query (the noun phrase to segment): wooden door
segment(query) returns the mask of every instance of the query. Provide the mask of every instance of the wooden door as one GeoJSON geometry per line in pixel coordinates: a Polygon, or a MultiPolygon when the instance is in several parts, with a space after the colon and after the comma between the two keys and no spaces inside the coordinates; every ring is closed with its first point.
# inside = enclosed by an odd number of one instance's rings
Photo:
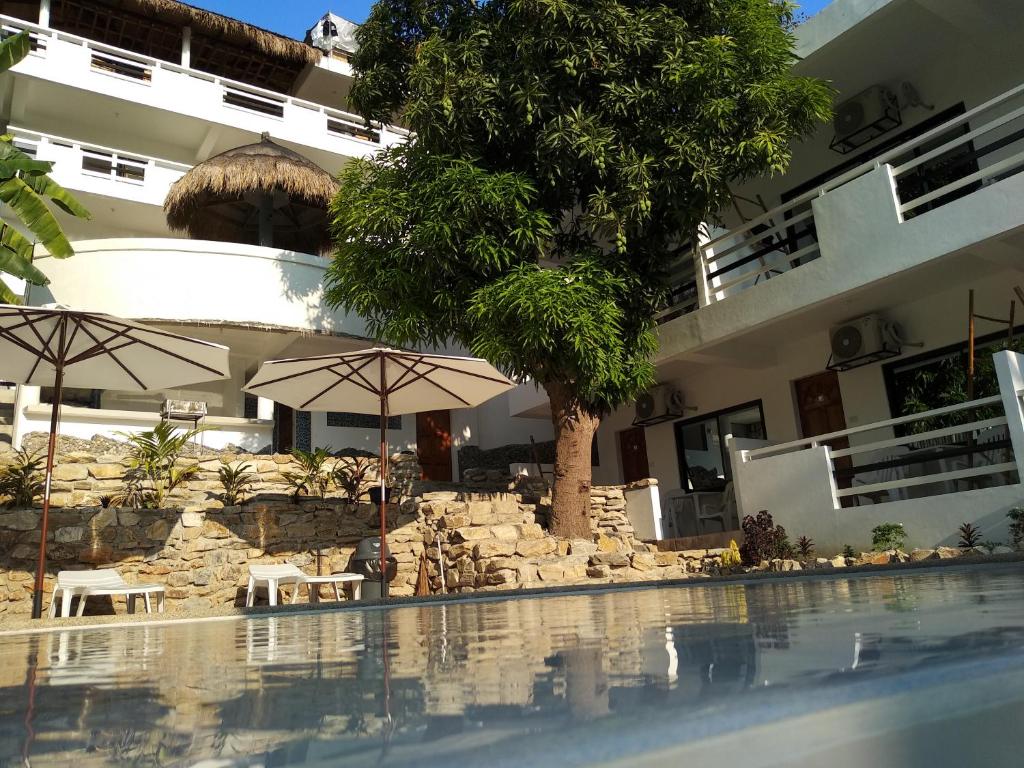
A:
{"type": "MultiPolygon", "coordinates": [[[[802,434],[806,438],[847,429],[838,376],[835,371],[827,371],[794,382],[802,434]]],[[[837,472],[837,485],[841,488],[850,488],[852,479],[848,472],[852,467],[851,457],[842,457],[834,461],[837,472]]],[[[845,437],[825,442],[834,450],[849,448],[849,441],[845,437]]]]}
{"type": "Polygon", "coordinates": [[[629,483],[650,477],[644,427],[635,427],[619,432],[619,440],[624,482],[629,483]]]}
{"type": "Polygon", "coordinates": [[[288,453],[294,448],[294,412],[292,408],[275,402],[274,409],[275,426],[274,431],[274,452],[279,453],[288,453]]]}
{"type": "Polygon", "coordinates": [[[417,436],[417,450],[421,471],[421,479],[436,481],[452,481],[452,475],[450,410],[441,410],[416,414],[417,436]]]}

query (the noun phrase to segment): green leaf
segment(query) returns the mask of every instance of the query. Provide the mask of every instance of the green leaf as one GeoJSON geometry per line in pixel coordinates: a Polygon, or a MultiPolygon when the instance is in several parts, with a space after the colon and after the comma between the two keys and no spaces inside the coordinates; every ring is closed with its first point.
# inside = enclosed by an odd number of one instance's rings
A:
{"type": "Polygon", "coordinates": [[[21,298],[12,291],[0,277],[0,303],[13,304],[21,304],[21,298]]]}
{"type": "Polygon", "coordinates": [[[30,53],[31,47],[31,42],[29,32],[21,32],[0,41],[0,72],[5,72],[22,60],[30,53]]]}
{"type": "Polygon", "coordinates": [[[59,184],[46,175],[35,175],[23,177],[23,181],[37,194],[50,200],[68,214],[81,218],[90,219],[92,214],[59,184]]]}
{"type": "Polygon", "coordinates": [[[25,280],[35,285],[45,285],[49,282],[45,275],[31,263],[32,246],[24,237],[11,226],[4,224],[0,233],[0,272],[4,272],[25,280]],[[28,247],[26,255],[25,243],[28,247]]]}
{"type": "Polygon", "coordinates": [[[0,181],[0,199],[11,207],[18,217],[54,258],[66,258],[73,255],[73,250],[57,221],[40,196],[20,178],[15,177],[0,181]]]}

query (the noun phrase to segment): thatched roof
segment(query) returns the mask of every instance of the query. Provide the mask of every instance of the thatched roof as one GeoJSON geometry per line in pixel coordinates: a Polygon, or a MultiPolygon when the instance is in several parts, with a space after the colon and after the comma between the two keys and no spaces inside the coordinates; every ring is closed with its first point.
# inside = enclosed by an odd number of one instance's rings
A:
{"type": "Polygon", "coordinates": [[[236,44],[254,48],[268,55],[303,63],[317,64],[321,59],[322,53],[309,45],[238,20],[173,0],[105,0],[105,4],[156,19],[177,26],[191,26],[196,32],[212,37],[220,38],[236,44]]]}
{"type": "Polygon", "coordinates": [[[256,223],[254,201],[261,193],[275,198],[275,246],[303,251],[320,251],[330,242],[327,227],[327,208],[338,187],[337,181],[327,172],[305,157],[272,141],[266,133],[259,142],[231,149],[196,165],[172,186],[163,205],[168,224],[173,229],[187,232],[191,238],[239,242],[254,242],[256,223]]]}

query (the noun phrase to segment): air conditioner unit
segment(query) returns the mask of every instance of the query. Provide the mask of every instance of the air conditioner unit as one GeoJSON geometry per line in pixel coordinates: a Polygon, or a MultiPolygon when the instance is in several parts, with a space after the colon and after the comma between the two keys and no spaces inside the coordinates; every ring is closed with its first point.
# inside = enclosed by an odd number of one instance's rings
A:
{"type": "Polygon", "coordinates": [[[183,421],[193,421],[197,422],[201,419],[207,417],[207,403],[202,401],[170,400],[166,400],[163,404],[161,410],[161,416],[164,420],[183,421]]]}
{"type": "Polygon", "coordinates": [[[888,89],[880,85],[875,85],[836,106],[834,111],[833,124],[835,135],[830,145],[831,149],[844,154],[860,147],[901,125],[901,114],[896,96],[888,89]]]}
{"type": "Polygon", "coordinates": [[[900,354],[903,342],[901,330],[897,324],[876,314],[870,314],[832,327],[830,331],[831,355],[828,370],[847,370],[900,354]]]}
{"type": "Polygon", "coordinates": [[[636,400],[635,407],[635,418],[633,422],[634,426],[647,426],[678,418],[687,410],[683,393],[680,389],[670,384],[662,384],[654,387],[636,400]]]}

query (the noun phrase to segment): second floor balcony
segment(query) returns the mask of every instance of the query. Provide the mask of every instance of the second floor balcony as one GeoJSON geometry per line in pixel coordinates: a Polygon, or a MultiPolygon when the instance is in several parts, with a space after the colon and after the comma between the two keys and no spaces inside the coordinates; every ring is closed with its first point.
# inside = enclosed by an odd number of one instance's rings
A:
{"type": "Polygon", "coordinates": [[[692,258],[679,262],[673,304],[662,314],[662,359],[670,359],[883,280],[896,280],[918,267],[937,266],[941,258],[986,243],[989,247],[1024,226],[1020,211],[1024,196],[1024,86],[1019,86],[918,134],[911,139],[743,223],[727,229],[708,226],[692,258]]]}
{"type": "Polygon", "coordinates": [[[337,166],[328,157],[361,157],[403,139],[408,134],[399,128],[377,124],[368,125],[358,115],[163,60],[121,49],[9,16],[0,16],[4,36],[26,31],[32,36],[32,53],[11,70],[15,77],[32,78],[31,97],[16,89],[13,96],[12,122],[18,122],[19,113],[41,104],[62,105],[66,113],[87,121],[103,120],[105,115],[117,115],[121,123],[148,124],[154,133],[164,132],[171,126],[179,140],[216,126],[225,144],[240,144],[253,134],[267,132],[278,139],[308,148],[313,157],[327,167],[337,166]],[[30,99],[28,107],[18,102],[30,99]]]}

